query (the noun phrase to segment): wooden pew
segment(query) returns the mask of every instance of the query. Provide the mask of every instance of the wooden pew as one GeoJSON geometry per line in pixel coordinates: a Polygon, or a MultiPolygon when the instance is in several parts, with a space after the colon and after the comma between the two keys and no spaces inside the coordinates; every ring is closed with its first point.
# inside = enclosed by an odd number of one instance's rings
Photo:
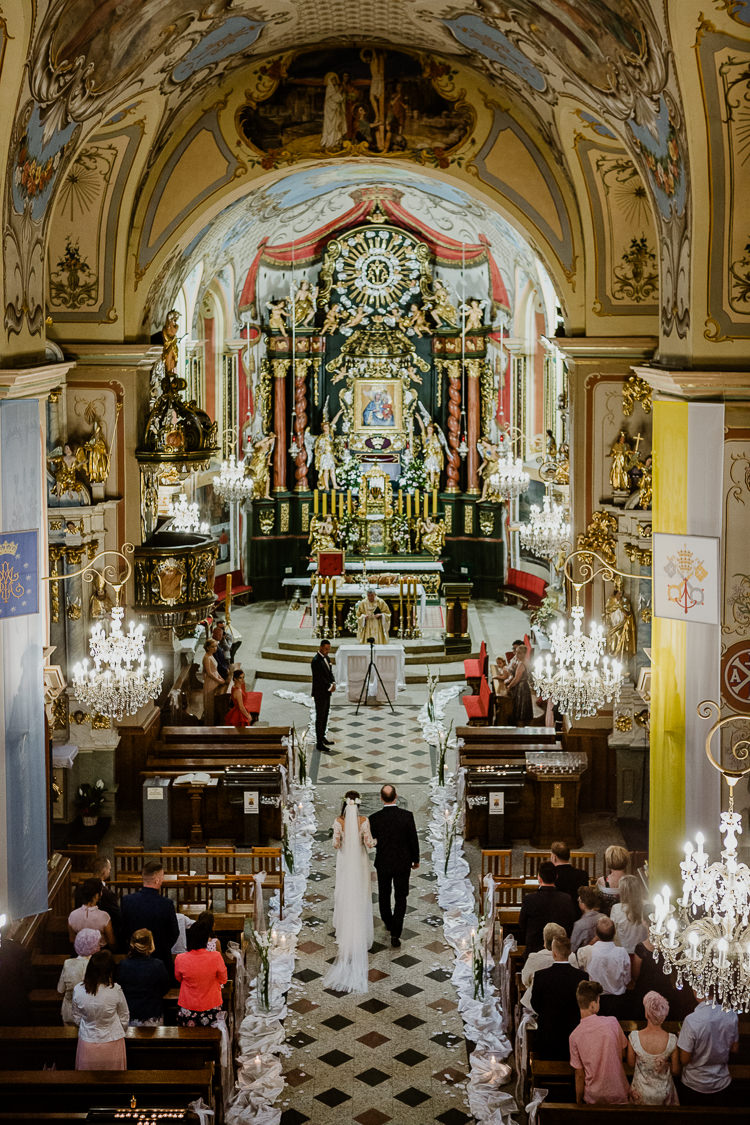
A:
{"type": "Polygon", "coordinates": [[[546,1125],[656,1125],[656,1117],[666,1116],[671,1125],[697,1125],[699,1117],[717,1117],[723,1122],[747,1120],[747,1108],[743,1106],[711,1106],[710,1110],[702,1106],[676,1106],[672,1107],[645,1105],[581,1105],[544,1101],[539,1108],[539,1121],[546,1125]]]}
{"type": "MultiPolygon", "coordinates": [[[[212,1064],[219,1073],[221,1041],[220,1032],[214,1028],[153,1027],[149,1028],[128,1028],[126,1035],[126,1047],[128,1067],[137,1070],[197,1070],[212,1064]]],[[[73,1070],[78,1038],[78,1028],[59,1025],[22,1028],[0,1028],[0,1070],[41,1070],[43,1066],[55,1065],[58,1070],[73,1070]]]]}
{"type": "Polygon", "coordinates": [[[0,1071],[0,1107],[5,1120],[14,1119],[20,1111],[35,1116],[43,1112],[88,1111],[91,1106],[129,1106],[133,1096],[139,1105],[153,1107],[175,1106],[183,1108],[201,1096],[208,1105],[213,1105],[213,1067],[209,1065],[193,1070],[168,1069],[164,1070],[91,1071],[0,1071]]]}

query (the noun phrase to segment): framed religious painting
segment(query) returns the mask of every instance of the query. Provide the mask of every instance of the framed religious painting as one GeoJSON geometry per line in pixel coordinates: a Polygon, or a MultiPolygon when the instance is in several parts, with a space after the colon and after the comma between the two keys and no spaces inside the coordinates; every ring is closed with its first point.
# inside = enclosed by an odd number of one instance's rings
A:
{"type": "Polygon", "coordinates": [[[387,434],[401,431],[403,427],[403,385],[400,379],[372,380],[357,379],[354,388],[354,430],[362,434],[379,433],[387,434]]]}

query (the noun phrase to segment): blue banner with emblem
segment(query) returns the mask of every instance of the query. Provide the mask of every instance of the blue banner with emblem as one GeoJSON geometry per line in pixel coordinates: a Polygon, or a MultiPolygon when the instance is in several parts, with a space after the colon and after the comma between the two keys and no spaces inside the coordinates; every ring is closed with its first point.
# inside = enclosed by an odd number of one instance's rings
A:
{"type": "Polygon", "coordinates": [[[38,532],[33,530],[18,532],[0,532],[0,618],[18,617],[38,613],[38,532]]]}

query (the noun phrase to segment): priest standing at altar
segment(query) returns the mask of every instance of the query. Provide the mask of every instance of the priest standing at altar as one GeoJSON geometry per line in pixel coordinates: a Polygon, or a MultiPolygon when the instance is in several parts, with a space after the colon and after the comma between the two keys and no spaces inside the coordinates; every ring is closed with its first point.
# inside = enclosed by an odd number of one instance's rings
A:
{"type": "Polygon", "coordinates": [[[371,637],[377,644],[387,644],[391,614],[387,604],[384,600],[376,596],[375,587],[368,587],[366,596],[356,605],[357,627],[357,643],[366,644],[371,637]]]}

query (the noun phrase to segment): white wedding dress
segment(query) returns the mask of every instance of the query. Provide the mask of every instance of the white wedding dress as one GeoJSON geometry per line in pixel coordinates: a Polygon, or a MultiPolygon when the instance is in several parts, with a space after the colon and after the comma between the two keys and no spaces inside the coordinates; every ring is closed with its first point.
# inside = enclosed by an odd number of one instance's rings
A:
{"type": "Polygon", "coordinates": [[[323,986],[341,992],[368,992],[369,949],[373,940],[373,923],[371,877],[371,868],[368,852],[374,845],[367,818],[359,825],[359,807],[354,800],[348,799],[343,828],[339,818],[334,823],[333,845],[337,850],[336,877],[333,918],[338,948],[336,959],[323,980],[323,986]]]}

